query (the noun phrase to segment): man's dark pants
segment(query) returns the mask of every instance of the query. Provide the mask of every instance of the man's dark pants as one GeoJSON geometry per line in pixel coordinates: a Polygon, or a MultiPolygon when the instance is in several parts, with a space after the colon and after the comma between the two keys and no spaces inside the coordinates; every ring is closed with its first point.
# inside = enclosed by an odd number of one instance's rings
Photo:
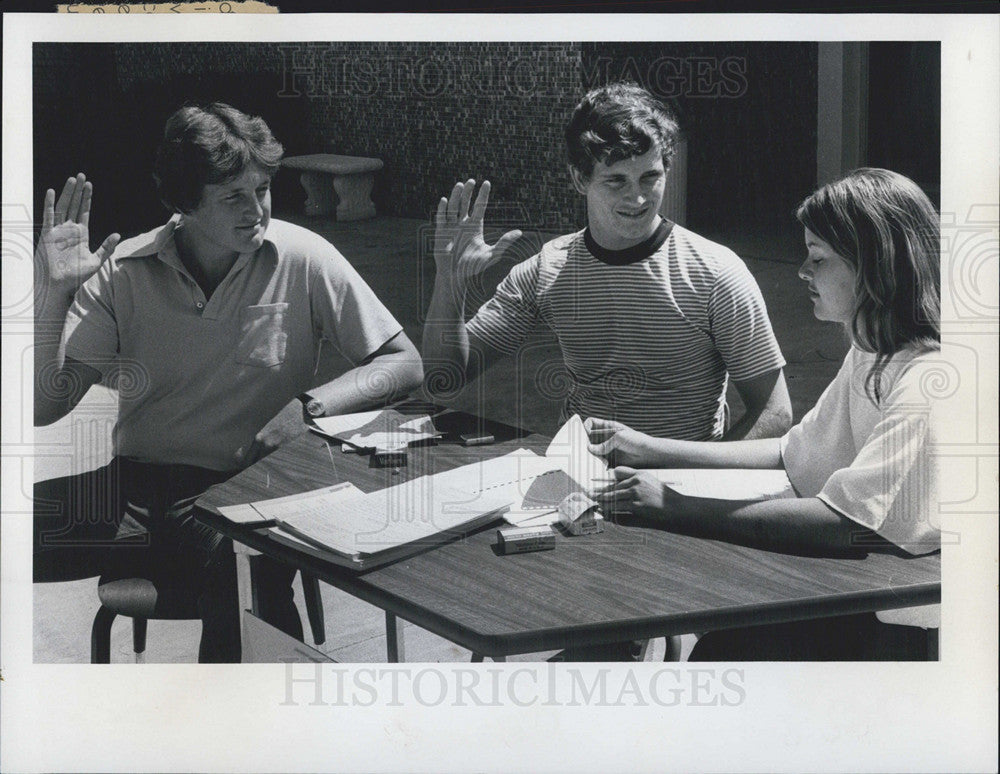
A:
{"type": "MultiPolygon", "coordinates": [[[[191,585],[195,592],[203,626],[198,661],[205,663],[238,662],[241,656],[239,616],[234,555],[231,541],[194,519],[194,501],[208,488],[234,474],[184,465],[155,465],[118,457],[102,469],[41,482],[34,486],[34,555],[33,578],[35,582],[69,581],[111,573],[122,576],[151,573],[191,585]]],[[[296,570],[263,557],[256,557],[252,568],[258,592],[258,612],[261,618],[296,638],[303,639],[302,624],[294,603],[291,585],[296,570]]]]}

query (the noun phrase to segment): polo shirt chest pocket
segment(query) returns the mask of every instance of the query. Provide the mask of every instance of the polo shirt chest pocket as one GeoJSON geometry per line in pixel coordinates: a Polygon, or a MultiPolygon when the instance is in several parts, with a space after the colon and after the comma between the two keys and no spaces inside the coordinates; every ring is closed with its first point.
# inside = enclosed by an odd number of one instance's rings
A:
{"type": "Polygon", "coordinates": [[[288,335],[286,315],[289,303],[281,303],[250,306],[242,308],[240,314],[240,331],[235,357],[237,363],[262,367],[271,367],[285,362],[288,335]]]}

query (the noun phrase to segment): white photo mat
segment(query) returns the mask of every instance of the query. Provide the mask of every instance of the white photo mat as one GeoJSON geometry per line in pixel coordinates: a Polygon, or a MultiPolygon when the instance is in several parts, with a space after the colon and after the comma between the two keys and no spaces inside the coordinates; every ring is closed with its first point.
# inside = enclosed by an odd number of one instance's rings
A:
{"type": "MultiPolygon", "coordinates": [[[[939,663],[705,665],[700,673],[692,664],[580,665],[573,670],[532,664],[356,665],[110,666],[33,664],[31,642],[30,491],[22,483],[31,481],[30,327],[4,324],[3,389],[2,650],[0,694],[2,771],[453,771],[936,770],[996,770],[997,526],[995,514],[946,522],[962,539],[943,548],[943,622],[939,663]],[[582,699],[581,685],[606,685],[604,700],[582,699]],[[489,700],[483,707],[460,688],[474,683],[489,700]],[[697,686],[722,682],[722,689],[699,695],[697,686]]],[[[586,16],[230,16],[138,17],[7,14],[3,26],[3,207],[33,202],[31,150],[31,42],[356,40],[603,40],[942,40],[942,211],[965,223],[973,210],[996,216],[998,197],[998,17],[914,15],[586,16]]],[[[979,353],[980,414],[964,449],[996,505],[996,261],[980,278],[993,296],[974,319],[946,317],[945,342],[971,346],[979,353]]],[[[5,260],[3,266],[5,308],[29,292],[33,278],[29,262],[5,260]]],[[[963,278],[947,251],[943,269],[945,298],[963,278]]]]}

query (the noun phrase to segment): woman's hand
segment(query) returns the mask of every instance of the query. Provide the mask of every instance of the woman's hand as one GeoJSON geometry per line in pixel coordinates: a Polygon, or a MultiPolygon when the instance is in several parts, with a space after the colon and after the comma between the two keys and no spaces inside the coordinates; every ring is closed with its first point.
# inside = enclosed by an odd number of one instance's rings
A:
{"type": "Polygon", "coordinates": [[[593,418],[587,418],[584,423],[590,442],[588,447],[590,452],[607,460],[609,465],[626,465],[636,467],[649,467],[656,464],[655,456],[657,439],[633,429],[619,422],[593,418]]]}
{"type": "Polygon", "coordinates": [[[607,486],[594,492],[591,497],[601,506],[603,512],[610,515],[626,514],[656,521],[659,526],[669,528],[673,516],[677,515],[683,505],[684,497],[659,481],[650,473],[619,465],[613,472],[615,481],[607,486]]]}

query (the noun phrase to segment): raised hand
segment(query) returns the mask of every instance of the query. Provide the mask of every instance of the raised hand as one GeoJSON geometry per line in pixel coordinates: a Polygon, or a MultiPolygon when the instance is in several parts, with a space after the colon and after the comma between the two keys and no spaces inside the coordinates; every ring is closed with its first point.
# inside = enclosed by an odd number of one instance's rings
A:
{"type": "Polygon", "coordinates": [[[584,424],[590,441],[589,448],[591,453],[604,458],[612,465],[624,465],[646,467],[651,465],[654,452],[652,438],[619,422],[594,418],[587,418],[584,424]]]}
{"type": "Polygon", "coordinates": [[[500,259],[503,253],[522,233],[518,230],[508,231],[492,246],[486,244],[483,233],[483,223],[491,186],[489,181],[484,181],[473,204],[472,199],[476,180],[470,179],[464,183],[456,182],[449,197],[442,197],[437,207],[434,246],[435,261],[439,272],[446,272],[463,287],[472,279],[500,259]]]}
{"type": "Polygon", "coordinates": [[[50,290],[71,295],[88,279],[113,252],[121,237],[116,233],[107,237],[95,253],[89,249],[89,222],[92,194],[92,185],[81,172],[74,178],[68,178],[57,202],[53,188],[47,190],[44,201],[42,230],[36,249],[36,261],[42,268],[50,290]]]}

